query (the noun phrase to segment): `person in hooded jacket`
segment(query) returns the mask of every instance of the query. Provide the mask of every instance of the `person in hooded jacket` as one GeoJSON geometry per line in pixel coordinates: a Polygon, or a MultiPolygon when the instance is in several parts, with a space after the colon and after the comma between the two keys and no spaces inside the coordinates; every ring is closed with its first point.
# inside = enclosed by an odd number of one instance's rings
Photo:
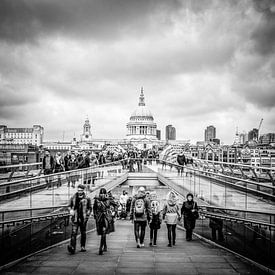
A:
{"type": "Polygon", "coordinates": [[[93,210],[94,216],[96,223],[97,234],[102,236],[101,237],[101,238],[99,250],[99,255],[103,255],[103,252],[107,252],[107,248],[106,235],[110,233],[115,231],[114,224],[114,217],[112,212],[112,208],[114,209],[117,214],[117,203],[115,202],[113,197],[108,194],[105,188],[101,188],[98,196],[95,197],[94,205],[93,206],[93,210]]]}
{"type": "Polygon", "coordinates": [[[176,229],[177,223],[181,216],[179,210],[178,199],[176,193],[172,191],[170,191],[167,196],[167,201],[163,209],[163,219],[165,222],[167,226],[168,240],[168,247],[172,247],[172,243],[174,246],[176,242],[176,229]]]}
{"type": "Polygon", "coordinates": [[[146,199],[145,188],[141,186],[138,190],[138,194],[134,196],[133,201],[132,199],[130,214],[130,219],[134,224],[134,230],[137,247],[138,248],[144,247],[144,243],[145,231],[147,224],[148,220],[149,224],[152,219],[152,215],[150,202],[147,197],[146,199]]]}
{"type": "Polygon", "coordinates": [[[178,174],[182,175],[183,173],[184,167],[187,163],[187,160],[184,154],[183,155],[183,151],[182,151],[178,154],[177,159],[177,161],[179,165],[178,168],[178,174]]]}
{"type": "Polygon", "coordinates": [[[150,246],[156,246],[158,229],[160,229],[162,221],[162,216],[160,207],[160,203],[157,197],[157,194],[152,192],[150,195],[150,199],[152,214],[152,220],[150,224],[149,223],[150,231],[150,246]]]}
{"type": "Polygon", "coordinates": [[[68,245],[68,251],[72,254],[76,253],[75,252],[76,246],[76,239],[78,231],[79,227],[80,229],[81,237],[80,241],[81,245],[81,251],[84,252],[86,251],[85,247],[86,241],[86,228],[89,217],[92,209],[91,205],[91,201],[89,197],[87,197],[84,191],[85,187],[84,185],[80,184],[77,186],[78,190],[71,198],[69,202],[69,209],[71,217],[72,224],[72,228],[71,239],[70,245],[68,245]]]}
{"type": "Polygon", "coordinates": [[[196,220],[198,217],[198,207],[197,203],[193,200],[193,195],[192,193],[188,193],[186,197],[187,199],[183,204],[181,209],[181,213],[184,218],[184,227],[186,230],[186,239],[187,241],[191,241],[192,239],[192,234],[195,227],[196,220]]]}

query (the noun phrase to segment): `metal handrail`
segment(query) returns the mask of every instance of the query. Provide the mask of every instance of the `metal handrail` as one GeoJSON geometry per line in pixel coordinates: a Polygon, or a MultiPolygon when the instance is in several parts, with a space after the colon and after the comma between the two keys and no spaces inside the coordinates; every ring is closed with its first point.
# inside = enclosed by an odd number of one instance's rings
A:
{"type": "Polygon", "coordinates": [[[41,210],[54,209],[58,209],[63,207],[67,207],[69,205],[58,205],[60,206],[43,207],[29,208],[31,207],[27,208],[13,209],[4,210],[0,210],[0,214],[3,213],[1,214],[16,212],[33,211],[41,210]]]}
{"type": "MultiPolygon", "coordinates": [[[[177,164],[165,161],[161,161],[162,163],[166,163],[173,166],[180,167],[188,169],[202,173],[206,173],[219,176],[230,179],[234,179],[235,180],[244,182],[249,184],[253,184],[254,185],[263,187],[268,188],[275,190],[275,186],[268,186],[264,184],[257,182],[252,181],[244,179],[232,177],[224,174],[219,173],[219,174],[214,172],[208,171],[202,171],[193,167],[188,166],[184,166],[177,164]]],[[[263,194],[267,194],[269,193],[265,193],[263,194]]],[[[256,191],[258,190],[253,190],[256,191]]]]}
{"type": "Polygon", "coordinates": [[[17,219],[5,221],[0,221],[0,226],[14,224],[22,222],[30,221],[31,222],[36,222],[36,220],[47,219],[47,218],[62,217],[71,215],[68,213],[70,212],[61,212],[59,213],[54,214],[39,216],[34,216],[26,218],[17,219]]]}
{"type": "Polygon", "coordinates": [[[42,175],[25,179],[18,180],[10,182],[6,182],[0,183],[0,187],[8,185],[11,185],[21,183],[26,181],[30,181],[42,179],[46,177],[48,177],[60,175],[64,175],[69,174],[73,172],[84,172],[90,170],[88,169],[93,169],[107,167],[115,164],[116,163],[122,164],[121,163],[121,161],[115,161],[117,162],[113,162],[105,164],[94,166],[92,166],[85,168],[78,169],[66,171],[55,173],[54,173],[47,175],[42,175]]]}
{"type": "Polygon", "coordinates": [[[221,207],[217,206],[203,205],[198,205],[199,208],[202,209],[206,208],[207,209],[222,210],[229,211],[242,212],[254,214],[259,214],[270,215],[274,215],[275,217],[275,212],[271,211],[258,211],[242,209],[230,208],[221,207]]]}
{"type": "Polygon", "coordinates": [[[236,163],[224,162],[211,160],[207,160],[203,159],[193,158],[193,160],[196,160],[204,162],[208,162],[220,164],[231,166],[239,166],[252,169],[256,169],[267,170],[274,171],[275,173],[275,166],[274,168],[270,167],[255,166],[244,164],[236,163]]]}
{"type": "Polygon", "coordinates": [[[226,220],[230,219],[228,220],[235,222],[240,221],[244,223],[255,224],[262,226],[270,227],[271,228],[275,228],[275,224],[269,223],[264,222],[256,220],[244,218],[234,217],[228,215],[224,215],[215,213],[207,212],[202,212],[202,215],[206,217],[212,217],[221,219],[226,220]]]}
{"type": "Polygon", "coordinates": [[[3,169],[12,168],[16,168],[16,167],[20,168],[29,166],[42,165],[42,162],[36,162],[34,163],[28,163],[12,165],[0,166],[0,170],[3,169]]]}

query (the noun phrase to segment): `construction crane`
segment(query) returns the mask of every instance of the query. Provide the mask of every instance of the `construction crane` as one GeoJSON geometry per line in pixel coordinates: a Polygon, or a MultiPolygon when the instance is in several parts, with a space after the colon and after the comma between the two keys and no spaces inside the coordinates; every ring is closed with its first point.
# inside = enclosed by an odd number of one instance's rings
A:
{"type": "Polygon", "coordinates": [[[261,120],[259,124],[258,131],[258,139],[257,139],[259,142],[260,133],[260,129],[262,125],[263,119],[262,117],[261,120]]]}

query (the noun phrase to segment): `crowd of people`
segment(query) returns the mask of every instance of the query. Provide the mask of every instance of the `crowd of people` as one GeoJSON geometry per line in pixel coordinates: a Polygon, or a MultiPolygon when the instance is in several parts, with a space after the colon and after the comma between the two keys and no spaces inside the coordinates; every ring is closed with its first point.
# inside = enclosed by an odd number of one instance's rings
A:
{"type": "Polygon", "coordinates": [[[186,240],[191,242],[193,231],[195,227],[196,220],[199,216],[197,203],[195,202],[191,193],[187,194],[186,199],[183,203],[181,210],[178,201],[178,195],[173,191],[169,191],[167,195],[166,202],[162,208],[156,192],[152,192],[146,191],[144,187],[139,187],[136,195],[129,197],[125,189],[117,201],[109,190],[109,192],[104,188],[100,188],[99,195],[95,196],[93,206],[90,199],[84,194],[85,185],[79,184],[77,193],[70,199],[69,206],[72,225],[71,243],[68,246],[68,251],[73,255],[76,250],[76,236],[79,228],[81,234],[80,243],[81,251],[85,252],[86,236],[86,227],[89,216],[93,213],[96,224],[96,228],[97,232],[101,237],[99,249],[99,255],[103,255],[107,250],[107,235],[115,230],[115,218],[130,219],[134,226],[134,235],[136,242],[137,248],[141,248],[145,246],[144,242],[147,224],[150,229],[150,241],[149,246],[157,246],[157,241],[158,231],[161,227],[162,223],[165,223],[167,228],[168,247],[176,246],[176,228],[178,223],[182,220],[186,231],[186,240]]]}
{"type": "MultiPolygon", "coordinates": [[[[129,148],[128,150],[122,151],[102,151],[94,153],[87,151],[69,151],[63,154],[58,152],[52,155],[49,150],[45,150],[44,156],[42,162],[42,166],[43,172],[46,177],[47,188],[52,187],[53,181],[50,175],[56,173],[72,171],[106,164],[106,163],[117,162],[123,167],[121,168],[130,172],[141,172],[143,165],[148,161],[150,165],[154,159],[158,160],[159,155],[157,150],[139,150],[135,148],[129,148]]],[[[71,186],[74,188],[80,177],[80,173],[67,173],[66,179],[69,187],[71,186]]],[[[89,187],[94,177],[88,172],[83,174],[83,184],[89,187]]],[[[56,186],[60,187],[62,183],[60,174],[58,174],[56,186]]]]}

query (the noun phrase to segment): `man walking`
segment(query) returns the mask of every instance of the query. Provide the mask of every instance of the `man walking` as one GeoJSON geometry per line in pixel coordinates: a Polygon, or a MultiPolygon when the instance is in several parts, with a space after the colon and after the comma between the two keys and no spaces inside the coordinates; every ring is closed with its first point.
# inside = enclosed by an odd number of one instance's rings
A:
{"type": "Polygon", "coordinates": [[[47,188],[48,190],[51,186],[51,177],[45,175],[49,175],[53,173],[54,169],[54,160],[53,156],[51,156],[49,151],[47,149],[45,152],[45,155],[43,159],[42,166],[43,172],[46,177],[45,177],[47,188]]]}
{"type": "Polygon", "coordinates": [[[80,229],[81,237],[80,241],[81,245],[81,252],[85,252],[86,251],[85,247],[86,241],[86,228],[88,220],[92,210],[90,197],[89,199],[84,192],[85,187],[83,184],[79,184],[78,187],[78,191],[73,196],[70,200],[69,205],[70,214],[71,216],[72,226],[71,241],[69,246],[68,244],[68,251],[72,254],[76,253],[75,252],[76,246],[76,239],[78,231],[79,227],[80,229]]]}

